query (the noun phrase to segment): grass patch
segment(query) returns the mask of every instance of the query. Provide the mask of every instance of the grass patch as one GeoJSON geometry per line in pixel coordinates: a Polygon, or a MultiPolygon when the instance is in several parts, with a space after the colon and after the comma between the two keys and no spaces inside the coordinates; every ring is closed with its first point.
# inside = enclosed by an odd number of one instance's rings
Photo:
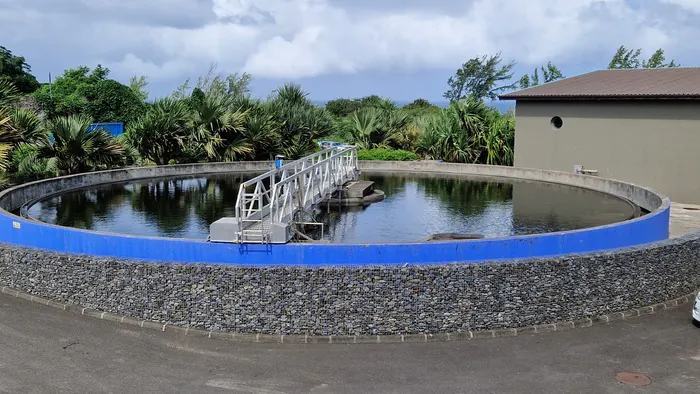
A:
{"type": "Polygon", "coordinates": [[[370,160],[393,161],[408,161],[419,160],[419,156],[413,152],[402,150],[380,149],[372,149],[368,150],[358,150],[358,160],[370,160]]]}

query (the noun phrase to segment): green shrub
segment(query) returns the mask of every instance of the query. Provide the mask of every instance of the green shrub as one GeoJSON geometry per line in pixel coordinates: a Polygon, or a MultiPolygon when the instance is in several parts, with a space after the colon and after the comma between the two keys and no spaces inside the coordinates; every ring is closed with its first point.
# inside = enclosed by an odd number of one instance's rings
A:
{"type": "Polygon", "coordinates": [[[371,160],[394,161],[406,161],[419,160],[419,156],[413,152],[402,150],[380,149],[372,149],[368,150],[358,150],[358,160],[371,160]]]}

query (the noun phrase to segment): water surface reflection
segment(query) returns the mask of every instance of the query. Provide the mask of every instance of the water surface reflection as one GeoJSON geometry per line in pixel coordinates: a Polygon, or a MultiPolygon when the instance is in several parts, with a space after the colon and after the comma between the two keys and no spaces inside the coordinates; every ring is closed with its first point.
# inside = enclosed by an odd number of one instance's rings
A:
{"type": "MultiPolygon", "coordinates": [[[[325,224],[324,239],[340,243],[397,242],[419,241],[435,233],[465,233],[496,237],[576,229],[626,220],[633,212],[633,207],[627,202],[609,195],[585,189],[553,184],[500,179],[451,178],[418,174],[396,175],[363,174],[363,178],[374,181],[387,195],[384,201],[362,208],[330,208],[323,206],[317,219],[325,224]]],[[[29,209],[30,216],[49,223],[86,229],[146,236],[161,236],[195,238],[207,238],[210,224],[221,217],[233,216],[239,184],[256,174],[220,174],[199,177],[142,180],[126,184],[115,184],[71,192],[39,202],[29,209]]]]}

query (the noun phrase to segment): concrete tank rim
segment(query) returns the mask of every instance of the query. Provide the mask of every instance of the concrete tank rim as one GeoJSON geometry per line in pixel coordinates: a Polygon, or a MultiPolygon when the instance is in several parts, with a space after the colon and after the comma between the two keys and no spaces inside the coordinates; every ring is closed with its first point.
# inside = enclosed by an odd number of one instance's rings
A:
{"type": "MultiPolygon", "coordinates": [[[[206,167],[219,164],[230,164],[233,162],[219,162],[215,163],[195,163],[177,164],[158,166],[139,166],[97,171],[53,177],[19,184],[0,191],[0,199],[9,195],[14,192],[23,188],[41,184],[50,181],[79,178],[91,174],[114,173],[125,171],[141,169],[149,169],[155,167],[167,167],[172,168],[192,166],[199,166],[206,167]]],[[[171,237],[147,236],[140,236],[131,234],[89,230],[67,226],[63,226],[25,218],[0,207],[0,214],[8,216],[24,221],[30,220],[43,225],[76,231],[111,236],[117,236],[129,238],[161,239],[178,240],[189,242],[201,242],[206,243],[206,240],[193,238],[171,237]]],[[[168,176],[153,176],[151,177],[140,177],[121,181],[109,182],[101,182],[78,188],[72,188],[64,190],[60,192],[51,193],[31,200],[35,204],[41,200],[83,188],[122,183],[126,183],[139,180],[163,178],[168,176]]],[[[271,164],[269,161],[247,161],[238,163],[249,163],[254,164],[258,163],[271,164]]],[[[220,174],[225,172],[214,172],[208,171],[197,174],[204,175],[220,174]]],[[[235,172],[246,173],[252,171],[246,170],[227,172],[235,172]]],[[[188,175],[183,175],[181,177],[197,175],[192,174],[188,175]]]]}
{"type": "MultiPolygon", "coordinates": [[[[607,179],[639,189],[646,190],[661,198],[662,204],[657,208],[646,215],[624,221],[579,229],[551,232],[468,240],[451,240],[431,241],[430,243],[470,242],[477,241],[521,238],[525,239],[540,236],[544,234],[551,234],[555,235],[573,233],[579,233],[594,229],[614,227],[622,223],[627,223],[639,221],[649,216],[658,214],[671,204],[670,198],[651,188],[614,179],[607,179]]],[[[178,164],[162,166],[141,166],[91,172],[54,177],[25,183],[0,191],[0,199],[22,188],[56,180],[76,178],[90,174],[109,173],[139,169],[146,169],[154,167],[169,167],[173,168],[200,165],[204,167],[221,164],[229,164],[233,162],[218,162],[216,163],[204,163],[178,164]]],[[[177,237],[149,236],[142,236],[124,233],[89,230],[43,222],[38,220],[33,221],[44,225],[83,232],[114,236],[121,236],[129,238],[164,239],[207,243],[205,239],[177,237]]],[[[615,194],[587,187],[551,181],[544,181],[513,176],[492,176],[473,173],[464,173],[460,176],[481,176],[487,178],[502,178],[543,183],[559,184],[598,192],[624,199],[627,198],[615,194]]],[[[562,171],[545,170],[523,167],[498,166],[478,164],[466,164],[466,166],[487,168],[492,167],[498,167],[506,169],[516,169],[531,170],[553,174],[570,174],[562,171]]],[[[81,188],[115,184],[147,179],[155,179],[174,176],[154,176],[111,182],[104,182],[92,184],[81,188]]],[[[424,243],[429,243],[424,241],[416,241],[412,242],[390,242],[342,244],[345,245],[408,245],[424,243]]],[[[34,203],[50,197],[81,189],[75,188],[49,194],[33,199],[34,203]]],[[[0,206],[0,213],[23,220],[27,219],[6,210],[0,206]]],[[[432,171],[424,171],[425,174],[431,173],[449,176],[454,174],[446,172],[432,171]]],[[[389,173],[389,170],[366,170],[373,173],[389,173]]],[[[202,172],[201,175],[222,174],[226,172],[202,172]]],[[[237,163],[272,163],[267,161],[234,162],[237,163]]],[[[598,177],[587,175],[578,175],[579,177],[594,178],[598,177]]],[[[318,244],[317,246],[331,246],[335,244],[318,244]]],[[[227,171],[231,172],[250,172],[248,171],[227,171]]],[[[410,172],[410,169],[405,169],[404,172],[410,172]]],[[[197,176],[192,174],[183,176],[197,176]]],[[[452,164],[463,164],[461,163],[448,163],[452,164]]],[[[303,246],[304,244],[292,244],[303,246]]]]}
{"type": "MultiPolygon", "coordinates": [[[[646,215],[626,221],[574,230],[503,237],[474,240],[450,240],[427,242],[368,243],[364,244],[287,244],[288,247],[304,248],[311,246],[318,248],[331,248],[341,246],[349,247],[376,246],[406,246],[424,244],[448,244],[486,242],[495,243],[505,240],[519,239],[528,240],[545,235],[550,236],[585,233],[587,231],[618,227],[622,225],[648,220],[669,210],[671,202],[668,197],[650,188],[630,183],[612,179],[604,179],[636,189],[648,192],[660,199],[661,204],[646,215]]],[[[12,187],[0,192],[0,199],[4,198],[20,189],[58,180],[84,177],[89,178],[94,175],[109,173],[131,172],[142,169],[148,170],[160,167],[174,168],[197,167],[207,168],[233,164],[231,161],[226,163],[199,163],[158,166],[132,167],[63,176],[30,182],[12,187]]],[[[141,236],[119,233],[95,231],[56,225],[38,221],[25,219],[0,207],[0,214],[21,222],[30,221],[41,226],[58,228],[64,231],[94,234],[111,237],[115,240],[119,238],[128,239],[151,239],[190,243],[205,244],[210,243],[203,239],[197,239],[149,236],[141,236]]],[[[630,248],[636,248],[671,241],[667,239],[644,244],[559,255],[537,256],[490,260],[487,261],[508,261],[543,258],[558,256],[605,253],[609,251],[617,252],[630,248]]],[[[507,171],[525,170],[554,175],[571,176],[571,173],[557,171],[512,167],[471,164],[445,163],[437,163],[468,169],[492,169],[496,168],[507,171]]],[[[410,263],[418,265],[439,265],[459,263],[461,261],[445,262],[431,263],[410,263]]],[[[574,175],[579,178],[595,181],[603,178],[585,175],[574,175]]],[[[549,182],[530,178],[501,176],[501,177],[539,182],[549,182]]],[[[233,162],[241,164],[253,164],[270,165],[270,161],[260,161],[256,162],[233,162]]],[[[399,163],[410,165],[418,162],[381,162],[390,164],[395,166],[399,163]]],[[[123,180],[127,182],[139,179],[158,178],[158,176],[150,176],[123,180]]],[[[480,174],[475,172],[467,172],[462,175],[487,176],[496,176],[480,174]]],[[[455,175],[455,173],[435,171],[422,171],[448,175],[455,175]]],[[[582,188],[587,187],[561,182],[551,182],[582,188]]],[[[227,171],[206,171],[199,174],[223,173],[227,171]]],[[[368,169],[367,172],[390,172],[390,170],[382,170],[368,169]]],[[[116,182],[100,182],[84,186],[94,186],[116,182]]],[[[166,176],[185,176],[197,174],[165,175],[166,176]]],[[[252,170],[241,170],[232,172],[249,172],[252,170]]],[[[700,235],[700,231],[686,236],[700,235]]],[[[302,264],[290,264],[290,266],[305,266],[302,264]]],[[[592,189],[604,193],[602,190],[592,189]]],[[[410,168],[403,170],[409,172],[410,168]]]]}
{"type": "MultiPolygon", "coordinates": [[[[547,170],[530,167],[520,167],[464,163],[453,163],[430,160],[404,161],[395,161],[365,160],[360,162],[361,164],[382,163],[408,163],[421,163],[426,162],[430,163],[465,166],[477,168],[491,169],[496,168],[510,170],[525,170],[537,172],[547,173],[555,175],[573,175],[579,178],[595,180],[605,180],[627,185],[641,190],[645,190],[659,197],[663,202],[657,209],[662,210],[671,204],[670,198],[663,193],[653,188],[646,186],[613,178],[602,178],[597,176],[582,174],[575,174],[563,171],[547,170]]],[[[531,180],[535,179],[518,177],[513,176],[512,179],[531,180]]],[[[407,168],[399,171],[409,172],[414,170],[407,168]]],[[[366,171],[385,171],[372,169],[366,171]]],[[[451,174],[447,173],[435,171],[434,173],[438,173],[451,174]]],[[[587,188],[582,186],[572,185],[581,188],[587,188]]],[[[481,174],[472,174],[476,176],[481,174]]],[[[426,172],[434,172],[432,171],[423,171],[426,172]]],[[[549,182],[547,181],[538,181],[541,182],[549,182]]],[[[559,182],[550,182],[553,183],[561,183],[559,182]]],[[[495,175],[492,177],[500,177],[495,175]]],[[[562,183],[566,185],[570,184],[562,183]]]]}

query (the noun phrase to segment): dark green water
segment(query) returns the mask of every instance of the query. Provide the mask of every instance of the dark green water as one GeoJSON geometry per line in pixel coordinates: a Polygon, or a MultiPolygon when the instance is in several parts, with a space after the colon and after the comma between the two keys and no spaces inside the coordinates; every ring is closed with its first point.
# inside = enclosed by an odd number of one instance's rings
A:
{"type": "MultiPolygon", "coordinates": [[[[363,175],[364,179],[375,181],[376,187],[386,193],[386,200],[363,208],[323,208],[318,220],[325,223],[325,238],[337,243],[400,242],[418,241],[436,233],[459,233],[480,234],[486,237],[497,237],[577,229],[625,220],[633,214],[634,208],[627,202],[612,196],[590,190],[545,183],[505,180],[451,179],[426,175],[363,175]]],[[[233,216],[236,197],[240,183],[255,174],[227,174],[175,179],[152,179],[123,184],[115,184],[71,192],[39,202],[29,209],[29,216],[48,223],[93,230],[137,235],[194,238],[207,238],[210,223],[222,217],[233,216]]]]}

